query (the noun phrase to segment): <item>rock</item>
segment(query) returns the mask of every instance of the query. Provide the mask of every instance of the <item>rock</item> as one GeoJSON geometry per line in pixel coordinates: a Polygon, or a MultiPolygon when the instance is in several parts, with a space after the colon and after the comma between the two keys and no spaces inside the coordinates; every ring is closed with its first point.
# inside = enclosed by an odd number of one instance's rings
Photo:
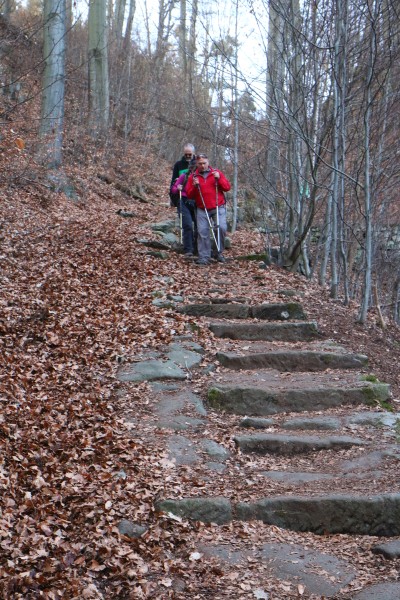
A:
{"type": "Polygon", "coordinates": [[[249,306],[242,304],[189,304],[177,308],[177,312],[192,316],[202,317],[202,316],[215,318],[240,319],[245,319],[249,317],[249,306]]]}
{"type": "Polygon", "coordinates": [[[321,598],[329,598],[340,592],[341,588],[350,583],[355,577],[354,569],[344,560],[340,560],[336,556],[307,548],[297,544],[275,543],[264,543],[261,551],[262,563],[267,565],[274,575],[280,579],[292,581],[296,585],[302,582],[308,593],[321,598]]]}
{"type": "Polygon", "coordinates": [[[167,298],[175,303],[183,303],[184,301],[184,300],[183,296],[179,295],[175,295],[169,294],[168,293],[167,298]]]}
{"type": "Polygon", "coordinates": [[[223,446],[212,440],[206,439],[202,439],[201,446],[205,453],[209,455],[212,459],[223,461],[230,457],[230,452],[223,446]]]}
{"type": "Polygon", "coordinates": [[[147,247],[153,248],[161,250],[169,250],[170,248],[171,247],[167,244],[157,240],[139,239],[137,239],[137,242],[147,247]]]}
{"type": "Polygon", "coordinates": [[[173,344],[170,351],[166,355],[169,360],[186,369],[190,369],[199,364],[202,360],[202,355],[195,351],[188,350],[183,345],[173,344]]]}
{"type": "Polygon", "coordinates": [[[262,429],[268,428],[274,425],[275,423],[272,419],[256,418],[246,417],[240,421],[239,425],[243,427],[249,428],[262,429]]]}
{"type": "Polygon", "coordinates": [[[185,380],[187,376],[185,371],[179,367],[176,363],[171,360],[166,361],[158,360],[147,360],[145,361],[131,364],[126,366],[117,372],[117,380],[125,382],[133,381],[137,382],[146,381],[151,381],[163,379],[170,379],[185,380]]]}
{"type": "Polygon", "coordinates": [[[261,499],[257,501],[248,503],[239,503],[236,507],[236,520],[261,520],[266,523],[297,531],[307,531],[319,534],[334,533],[344,533],[361,535],[384,536],[400,536],[400,494],[383,494],[370,497],[341,494],[315,497],[293,496],[261,499]]]}
{"type": "Polygon", "coordinates": [[[136,216],[135,213],[129,211],[125,211],[125,210],[120,209],[118,210],[117,210],[116,214],[122,217],[127,218],[132,218],[136,216]]]}
{"type": "Polygon", "coordinates": [[[174,460],[177,465],[193,465],[199,461],[199,457],[197,454],[196,449],[190,439],[180,435],[174,435],[169,438],[167,446],[168,446],[169,455],[170,459],[174,460]]]}
{"type": "Polygon", "coordinates": [[[252,306],[250,312],[252,318],[263,320],[280,320],[297,319],[302,320],[306,318],[305,314],[300,303],[291,302],[293,303],[286,303],[264,304],[256,306],[252,306]]]}
{"type": "Polygon", "coordinates": [[[204,420],[184,415],[173,415],[175,416],[163,417],[161,418],[155,423],[158,428],[163,429],[169,429],[175,431],[184,431],[189,429],[198,430],[202,428],[205,424],[204,420]]]}
{"type": "Polygon", "coordinates": [[[169,257],[168,253],[163,251],[150,251],[146,253],[149,257],[150,256],[164,260],[168,259],[169,257]]]}
{"type": "Polygon", "coordinates": [[[148,528],[139,524],[130,521],[126,519],[122,519],[118,525],[118,529],[120,534],[128,537],[132,539],[141,537],[148,529],[148,528]]]}
{"type": "Polygon", "coordinates": [[[167,233],[168,232],[172,232],[175,228],[175,220],[169,220],[161,222],[152,224],[150,228],[154,231],[159,231],[167,233]]]}
{"type": "Polygon", "coordinates": [[[208,523],[223,524],[232,521],[232,513],[231,504],[228,499],[222,497],[206,498],[208,497],[201,498],[186,498],[175,500],[171,499],[161,500],[156,503],[156,509],[167,513],[171,513],[186,519],[190,519],[208,523]]]}
{"type": "Polygon", "coordinates": [[[334,479],[333,475],[321,473],[307,472],[300,472],[278,471],[266,471],[261,473],[266,477],[275,481],[279,482],[302,485],[307,482],[330,480],[334,479]]]}
{"type": "Polygon", "coordinates": [[[330,369],[359,369],[367,364],[367,357],[363,355],[359,355],[312,351],[289,351],[282,350],[278,351],[271,351],[263,353],[252,353],[241,355],[230,352],[218,352],[216,356],[223,367],[239,370],[258,369],[267,368],[276,369],[280,371],[305,371],[312,372],[330,369]]]}
{"type": "Polygon", "coordinates": [[[338,387],[338,382],[326,380],[313,384],[311,380],[306,380],[301,386],[299,382],[282,379],[269,383],[267,373],[263,381],[264,372],[258,371],[256,376],[245,378],[235,384],[235,379],[231,378],[232,383],[219,383],[209,388],[207,395],[208,403],[213,409],[223,411],[232,414],[251,416],[266,416],[286,412],[298,412],[322,410],[331,407],[343,405],[371,404],[382,399],[387,399],[390,395],[390,387],[385,384],[360,384],[355,381],[342,387],[338,387]]]}
{"type": "Polygon", "coordinates": [[[159,298],[156,299],[152,301],[152,305],[157,306],[155,307],[167,309],[169,308],[171,309],[175,307],[175,303],[171,300],[167,300],[159,298]]]}
{"type": "Polygon", "coordinates": [[[233,324],[229,323],[210,323],[209,328],[216,337],[233,339],[238,340],[249,340],[282,341],[286,342],[295,341],[305,341],[315,339],[318,335],[318,331],[317,324],[313,322],[306,322],[302,323],[237,323],[233,324]]]}
{"type": "Polygon", "coordinates": [[[354,446],[362,446],[368,443],[360,439],[347,436],[322,437],[314,436],[297,436],[277,434],[252,434],[254,435],[238,436],[234,437],[235,444],[244,453],[248,453],[267,454],[271,453],[275,454],[288,455],[332,449],[345,449],[354,446]]]}
{"type": "Polygon", "coordinates": [[[341,420],[333,417],[315,417],[313,418],[306,418],[304,419],[300,418],[285,420],[281,426],[285,429],[317,430],[335,430],[341,427],[341,420]]]}
{"type": "Polygon", "coordinates": [[[157,353],[154,358],[128,364],[124,364],[117,372],[117,379],[121,381],[152,381],[166,379],[170,379],[183,380],[187,379],[187,370],[196,366],[201,362],[202,358],[198,351],[193,351],[188,349],[185,342],[180,344],[176,343],[171,344],[163,353],[157,353]]]}
{"type": "MultiPolygon", "coordinates": [[[[400,540],[393,541],[377,545],[372,547],[371,551],[376,554],[382,554],[385,558],[390,559],[400,558],[400,540]]],[[[400,594],[399,597],[400,599],[400,594]]]]}
{"type": "Polygon", "coordinates": [[[396,581],[397,582],[390,582],[373,585],[367,587],[363,590],[352,597],[352,600],[399,600],[400,596],[400,582],[396,581]]]}

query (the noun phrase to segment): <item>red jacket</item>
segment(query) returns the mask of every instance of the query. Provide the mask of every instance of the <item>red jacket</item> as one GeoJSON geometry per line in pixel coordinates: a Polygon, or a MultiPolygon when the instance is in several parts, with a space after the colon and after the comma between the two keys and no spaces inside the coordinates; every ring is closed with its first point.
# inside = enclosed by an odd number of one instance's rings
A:
{"type": "Polygon", "coordinates": [[[216,209],[216,201],[218,196],[218,206],[225,205],[225,198],[223,192],[226,192],[230,190],[230,183],[221,171],[219,171],[210,167],[210,171],[206,178],[205,178],[199,173],[197,168],[194,174],[197,176],[199,183],[201,192],[200,196],[199,188],[193,184],[193,174],[190,175],[186,186],[186,192],[188,197],[194,199],[198,208],[204,209],[204,203],[208,210],[216,209]],[[221,175],[218,180],[214,177],[213,172],[217,172],[221,175]],[[204,201],[203,205],[202,197],[204,201]]]}

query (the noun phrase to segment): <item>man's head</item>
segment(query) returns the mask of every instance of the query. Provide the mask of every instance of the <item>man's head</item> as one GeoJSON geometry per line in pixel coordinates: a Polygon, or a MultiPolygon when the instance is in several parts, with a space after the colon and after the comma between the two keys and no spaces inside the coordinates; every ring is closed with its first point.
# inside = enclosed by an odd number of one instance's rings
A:
{"type": "Polygon", "coordinates": [[[198,154],[196,157],[197,167],[199,171],[200,172],[204,172],[208,170],[209,166],[209,161],[207,155],[203,154],[198,154]]]}
{"type": "Polygon", "coordinates": [[[184,149],[184,155],[187,160],[191,160],[193,158],[195,150],[195,148],[193,144],[185,144],[184,149]]]}

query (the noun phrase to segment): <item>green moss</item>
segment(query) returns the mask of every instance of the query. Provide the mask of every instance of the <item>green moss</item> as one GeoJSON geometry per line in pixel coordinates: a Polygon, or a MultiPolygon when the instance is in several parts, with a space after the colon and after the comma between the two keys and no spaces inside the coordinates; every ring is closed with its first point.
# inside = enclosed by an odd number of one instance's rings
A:
{"type": "Polygon", "coordinates": [[[268,255],[265,253],[261,253],[263,254],[257,254],[241,255],[237,257],[236,256],[237,260],[248,261],[265,261],[268,259],[268,255]]]}
{"type": "Polygon", "coordinates": [[[373,383],[379,383],[379,380],[375,375],[371,374],[367,374],[369,375],[365,375],[360,378],[364,381],[367,381],[373,383]]]}
{"type": "Polygon", "coordinates": [[[387,410],[393,411],[389,401],[389,385],[384,383],[373,383],[370,385],[362,387],[362,394],[363,394],[365,403],[369,405],[379,405],[387,410]]]}
{"type": "Polygon", "coordinates": [[[334,355],[330,353],[322,354],[321,355],[322,359],[324,364],[328,366],[330,365],[334,357],[334,355]]]}
{"type": "Polygon", "coordinates": [[[393,406],[391,405],[389,401],[382,400],[378,401],[378,402],[381,407],[389,412],[394,412],[393,406]]]}
{"type": "Polygon", "coordinates": [[[213,403],[218,401],[220,397],[220,392],[218,389],[214,388],[210,388],[208,391],[207,396],[208,400],[213,403]]]}

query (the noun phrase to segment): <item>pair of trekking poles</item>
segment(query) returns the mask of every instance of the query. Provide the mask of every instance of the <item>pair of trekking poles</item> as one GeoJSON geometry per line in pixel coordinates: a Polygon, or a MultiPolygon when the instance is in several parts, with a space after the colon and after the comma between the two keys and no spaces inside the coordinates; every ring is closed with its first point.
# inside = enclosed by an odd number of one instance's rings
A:
{"type": "Polygon", "coordinates": [[[221,253],[220,242],[220,233],[219,218],[218,195],[218,183],[216,179],[216,225],[213,224],[211,220],[210,215],[206,207],[205,203],[204,198],[201,191],[200,185],[199,183],[195,184],[198,189],[199,193],[209,225],[212,234],[213,240],[216,246],[217,252],[219,254],[221,253]],[[217,237],[215,234],[215,228],[217,231],[217,237]]]}

